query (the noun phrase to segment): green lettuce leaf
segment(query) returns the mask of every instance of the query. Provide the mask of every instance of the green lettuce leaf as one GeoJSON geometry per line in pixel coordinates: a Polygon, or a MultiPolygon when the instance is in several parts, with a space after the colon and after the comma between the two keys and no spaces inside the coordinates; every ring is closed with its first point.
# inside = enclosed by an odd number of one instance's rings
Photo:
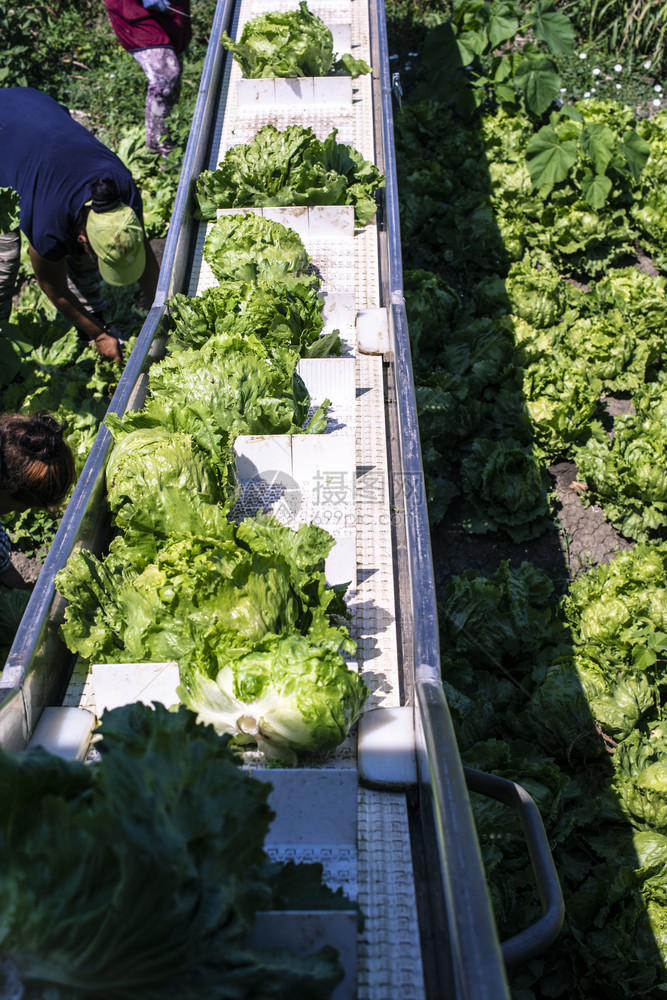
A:
{"type": "MultiPolygon", "coordinates": [[[[222,286],[209,288],[194,298],[179,294],[169,299],[168,306],[173,328],[168,344],[170,351],[201,346],[214,334],[224,334],[243,337],[252,334],[258,338],[270,349],[274,346],[293,347],[307,356],[320,337],[323,326],[323,301],[312,284],[292,281],[265,284],[253,281],[242,283],[226,283],[222,286]]],[[[333,338],[333,352],[340,352],[339,339],[333,338]]]]}
{"type": "Polygon", "coordinates": [[[233,497],[226,498],[204,453],[199,450],[188,435],[159,428],[138,429],[123,436],[111,452],[106,469],[107,493],[109,503],[119,525],[124,521],[123,509],[146,496],[159,497],[166,488],[175,487],[189,496],[196,495],[213,504],[233,501],[233,497]]]}
{"type": "Polygon", "coordinates": [[[215,172],[205,171],[197,179],[196,198],[201,219],[215,219],[217,208],[304,205],[354,205],[356,225],[365,225],[374,217],[377,206],[373,195],[384,181],[375,165],[366,160],[352,147],[336,142],[337,129],[333,130],[324,141],[318,140],[311,128],[298,125],[288,126],[282,133],[271,124],[259,130],[252,142],[231,147],[215,172]]]}
{"type": "Polygon", "coordinates": [[[351,726],[359,716],[368,693],[363,680],[349,668],[338,652],[313,644],[301,635],[269,636],[244,655],[231,659],[215,648],[215,633],[211,633],[204,644],[191,652],[181,663],[179,696],[201,721],[211,724],[218,732],[231,734],[239,746],[256,745],[268,759],[296,765],[298,755],[331,749],[344,740],[351,726]]]}
{"type": "Polygon", "coordinates": [[[8,187],[0,187],[0,233],[9,233],[17,229],[20,221],[19,201],[19,197],[16,191],[8,187]]]}
{"type": "Polygon", "coordinates": [[[245,23],[239,41],[235,43],[225,31],[221,36],[221,44],[234,55],[241,68],[243,76],[248,78],[293,77],[319,77],[327,74],[333,62],[333,40],[331,32],[320,18],[310,12],[305,0],[300,0],[298,9],[284,12],[274,11],[255,17],[245,23]]]}
{"type": "MultiPolygon", "coordinates": [[[[84,1000],[94,994],[105,1000],[122,995],[130,1000],[164,998],[225,1000],[233,981],[235,995],[265,995],[276,1000],[330,998],[343,973],[330,947],[302,960],[285,950],[262,953],[248,949],[247,938],[257,910],[282,906],[279,873],[264,853],[263,842],[274,814],[268,806],[269,783],[249,777],[239,767],[227,743],[183,708],[174,713],[137,704],[103,714],[101,761],[91,766],[62,760],[39,749],[15,755],[0,752],[0,787],[2,796],[0,885],[3,902],[0,942],[5,976],[13,976],[31,996],[54,1000],[84,1000]]],[[[307,867],[303,875],[307,893],[318,875],[307,867]]],[[[284,874],[291,882],[299,879],[298,866],[284,874]]],[[[322,889],[319,905],[327,906],[332,895],[322,889]]]]}
{"type": "Polygon", "coordinates": [[[531,448],[523,446],[511,438],[498,442],[477,438],[473,444],[470,455],[462,462],[462,480],[463,496],[461,518],[467,531],[482,533],[504,530],[515,541],[536,537],[551,528],[549,491],[546,473],[541,469],[531,448]]]}
{"type": "MultiPolygon", "coordinates": [[[[116,538],[102,561],[86,550],[76,550],[57,576],[56,587],[69,602],[62,631],[69,648],[96,662],[133,662],[178,660],[203,641],[211,628],[216,629],[216,648],[247,652],[268,633],[283,634],[295,631],[330,649],[355,649],[345,627],[337,623],[346,612],[341,589],[326,586],[323,562],[332,544],[331,535],[315,526],[302,525],[296,532],[261,514],[238,525],[198,511],[199,523],[221,528],[218,537],[189,534],[187,520],[181,530],[166,534],[172,522],[146,513],[148,502],[131,510],[128,535],[116,538]],[[155,526],[161,534],[157,541],[152,531],[155,526]]],[[[193,514],[189,523],[196,527],[193,514]]]]}
{"type": "Polygon", "coordinates": [[[299,236],[292,230],[279,223],[253,213],[236,215],[223,215],[215,223],[204,242],[203,255],[219,282],[259,282],[263,284],[270,284],[289,280],[319,285],[318,278],[307,273],[310,260],[299,236]]]}
{"type": "Polygon", "coordinates": [[[667,528],[667,432],[664,421],[663,385],[658,383],[642,387],[633,395],[638,414],[617,417],[614,422],[614,434],[611,442],[600,424],[593,424],[591,438],[575,452],[574,458],[579,468],[579,478],[588,486],[581,498],[585,505],[596,503],[601,505],[607,518],[626,537],[642,542],[667,528]]]}

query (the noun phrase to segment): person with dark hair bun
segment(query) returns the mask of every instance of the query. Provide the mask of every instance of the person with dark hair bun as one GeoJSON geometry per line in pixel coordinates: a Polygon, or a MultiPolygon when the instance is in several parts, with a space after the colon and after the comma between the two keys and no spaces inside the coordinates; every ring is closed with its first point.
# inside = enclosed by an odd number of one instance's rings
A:
{"type": "MultiPolygon", "coordinates": [[[[63,502],[76,478],[73,454],[63,435],[65,427],[48,414],[41,412],[31,416],[0,414],[0,515],[11,512],[20,512],[33,507],[52,508],[63,502]]],[[[19,572],[12,565],[10,557],[11,543],[6,531],[0,524],[0,582],[6,586],[26,588],[26,584],[19,572]]]]}

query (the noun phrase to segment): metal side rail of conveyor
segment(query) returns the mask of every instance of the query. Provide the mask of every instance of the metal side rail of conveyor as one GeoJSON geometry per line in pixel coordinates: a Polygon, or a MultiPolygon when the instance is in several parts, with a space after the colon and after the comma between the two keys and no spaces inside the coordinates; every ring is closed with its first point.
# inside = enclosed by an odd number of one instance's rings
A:
{"type": "MultiPolygon", "coordinates": [[[[309,124],[320,139],[337,127],[339,141],[353,145],[384,172],[386,184],[376,221],[357,230],[351,208],[258,209],[298,231],[321,276],[326,329],[339,328],[344,346],[341,358],[302,361],[299,368],[314,404],[331,399],[324,436],[238,438],[234,447],[242,491],[233,516],[241,518],[263,506],[277,482],[275,515],[291,526],[314,521],[331,532],[336,543],[327,563],[328,582],[347,582],[352,632],[357,644],[356,664],[371,693],[359,725],[340,748],[289,771],[263,769],[260,756],[247,755],[247,767],[273,783],[272,803],[277,815],[266,848],[276,859],[320,860],[328,882],[358,902],[366,920],[358,941],[349,913],[316,931],[340,950],[347,974],[335,1000],[509,999],[505,967],[537,955],[557,936],[562,922],[562,898],[539,813],[529,796],[518,785],[462,768],[440,676],[435,592],[402,281],[391,89],[383,4],[361,0],[314,0],[310,8],[331,26],[336,48],[367,60],[374,70],[367,77],[312,81],[242,80],[237,65],[217,42],[223,29],[236,37],[249,18],[268,10],[296,7],[296,0],[219,0],[154,303],[109,408],[118,415],[144,405],[149,366],[163,354],[168,320],[165,303],[176,291],[194,296],[215,282],[201,255],[207,226],[192,218],[192,187],[201,170],[215,168],[229,146],[252,138],[263,125],[309,124]],[[503,943],[495,926],[469,800],[469,789],[496,797],[519,812],[545,913],[537,925],[503,943]]],[[[139,698],[140,688],[168,701],[176,683],[175,664],[137,666],[143,675],[121,670],[114,677],[73,659],[58,635],[65,603],[55,590],[54,578],[76,546],[102,553],[112,534],[103,474],[113,440],[104,427],[99,433],[45,563],[0,680],[0,744],[17,752],[32,742],[79,756],[102,709],[139,698]]],[[[292,946],[307,934],[296,918],[256,928],[257,937],[292,946]]]]}

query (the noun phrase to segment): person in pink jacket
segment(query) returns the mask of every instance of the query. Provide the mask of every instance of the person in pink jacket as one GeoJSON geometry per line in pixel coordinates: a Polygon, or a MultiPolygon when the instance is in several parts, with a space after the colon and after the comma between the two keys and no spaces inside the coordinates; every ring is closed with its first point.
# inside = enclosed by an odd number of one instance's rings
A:
{"type": "Polygon", "coordinates": [[[166,156],[174,147],[168,132],[167,119],[180,95],[183,60],[183,53],[191,40],[190,0],[104,0],[113,29],[121,45],[135,58],[146,74],[148,83],[145,112],[146,142],[148,149],[166,156]]]}

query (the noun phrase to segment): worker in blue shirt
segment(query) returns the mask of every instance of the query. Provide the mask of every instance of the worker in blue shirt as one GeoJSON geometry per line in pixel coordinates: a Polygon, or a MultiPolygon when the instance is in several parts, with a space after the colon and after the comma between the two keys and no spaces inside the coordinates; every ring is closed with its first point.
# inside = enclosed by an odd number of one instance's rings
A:
{"type": "MultiPolygon", "coordinates": [[[[69,115],[68,110],[47,95],[31,88],[0,88],[0,187],[10,187],[19,194],[20,229],[29,241],[29,257],[39,285],[60,312],[78,329],[81,336],[95,345],[101,355],[116,362],[123,358],[118,337],[104,321],[100,276],[109,284],[126,285],[138,281],[149,303],[154,299],[159,269],[143,228],[141,197],[131,175],[119,158],[69,115]]],[[[17,232],[0,235],[0,320],[9,317],[20,261],[20,236],[17,232]]]]}

